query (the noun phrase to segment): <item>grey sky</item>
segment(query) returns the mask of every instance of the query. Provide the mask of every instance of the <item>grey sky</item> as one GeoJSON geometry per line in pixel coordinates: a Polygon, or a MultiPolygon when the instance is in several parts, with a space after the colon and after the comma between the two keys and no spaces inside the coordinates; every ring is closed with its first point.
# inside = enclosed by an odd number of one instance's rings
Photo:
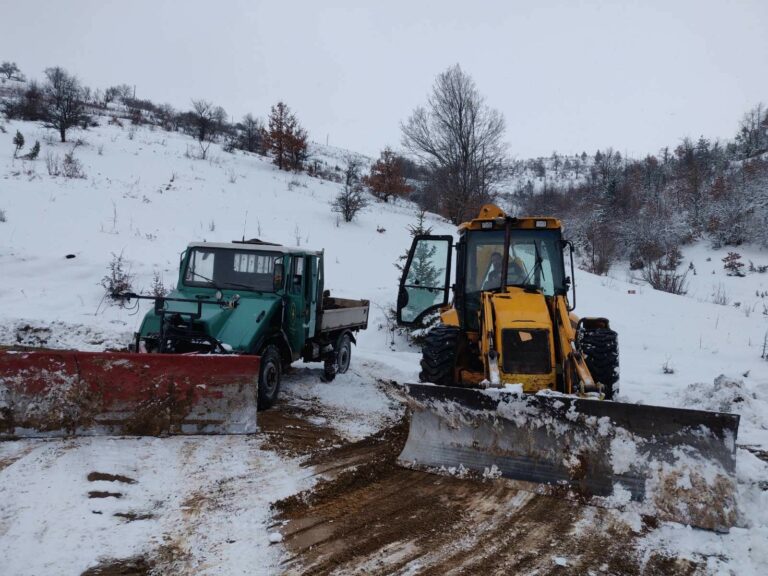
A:
{"type": "Polygon", "coordinates": [[[768,102],[768,0],[731,2],[695,1],[579,2],[450,0],[428,1],[209,1],[0,0],[0,59],[16,61],[27,75],[40,78],[46,66],[61,65],[95,88],[118,83],[136,84],[138,96],[187,108],[191,98],[205,98],[223,106],[235,119],[250,111],[262,118],[279,98],[290,104],[314,139],[375,155],[384,145],[400,146],[399,124],[419,104],[423,103],[436,75],[455,62],[473,76],[483,96],[506,116],[510,151],[519,157],[611,147],[637,156],[678,142],[682,136],[732,137],[741,114],[758,102],[768,102]]]}

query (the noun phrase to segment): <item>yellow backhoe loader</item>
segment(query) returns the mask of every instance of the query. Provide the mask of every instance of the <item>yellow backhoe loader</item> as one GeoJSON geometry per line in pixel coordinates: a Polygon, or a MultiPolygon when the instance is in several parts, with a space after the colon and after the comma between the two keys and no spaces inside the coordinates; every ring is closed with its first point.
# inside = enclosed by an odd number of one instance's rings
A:
{"type": "Polygon", "coordinates": [[[613,401],[618,392],[618,338],[606,318],[577,318],[572,312],[575,306],[573,245],[563,239],[561,223],[555,218],[513,218],[494,205],[485,205],[477,218],[459,226],[453,301],[449,304],[454,246],[452,236],[419,236],[414,239],[399,287],[397,312],[400,325],[415,326],[430,314],[440,314],[440,322],[426,336],[421,363],[420,383],[404,385],[412,412],[408,439],[398,461],[403,465],[431,471],[470,473],[545,484],[550,492],[565,492],[583,498],[597,497],[609,505],[638,501],[644,510],[659,517],[714,530],[727,530],[736,522],[735,483],[735,454],[739,415],[613,401]],[[571,269],[566,270],[566,251],[571,269]]]}

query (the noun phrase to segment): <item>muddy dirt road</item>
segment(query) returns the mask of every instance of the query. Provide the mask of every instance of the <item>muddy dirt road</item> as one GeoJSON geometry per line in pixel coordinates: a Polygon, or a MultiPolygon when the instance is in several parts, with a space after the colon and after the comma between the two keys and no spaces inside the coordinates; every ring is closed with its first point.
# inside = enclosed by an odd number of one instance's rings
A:
{"type": "Polygon", "coordinates": [[[642,549],[642,535],[655,526],[650,519],[626,519],[619,512],[532,493],[503,480],[473,481],[403,469],[395,463],[406,437],[407,421],[385,407],[378,432],[351,442],[333,423],[340,415],[314,397],[324,389],[307,387],[308,373],[301,373],[278,406],[260,415],[260,433],[253,437],[121,438],[90,438],[0,444],[0,553],[8,553],[13,574],[149,575],[154,574],[398,574],[402,575],[483,574],[698,574],[704,567],[642,549]],[[18,555],[19,546],[45,552],[38,557],[18,555]]]}
{"type": "Polygon", "coordinates": [[[406,422],[364,440],[312,455],[306,464],[314,466],[317,473],[330,479],[319,482],[312,490],[275,503],[276,518],[291,556],[281,564],[286,574],[612,574],[695,574],[697,565],[656,554],[648,556],[634,546],[638,535],[612,511],[517,489],[502,479],[482,482],[433,475],[398,467],[394,461],[408,434],[406,422]]]}

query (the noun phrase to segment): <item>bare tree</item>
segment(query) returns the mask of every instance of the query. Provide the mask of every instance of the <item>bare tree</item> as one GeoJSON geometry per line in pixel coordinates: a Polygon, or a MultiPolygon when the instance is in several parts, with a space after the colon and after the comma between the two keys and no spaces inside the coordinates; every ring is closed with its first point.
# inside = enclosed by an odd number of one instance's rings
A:
{"type": "Polygon", "coordinates": [[[237,134],[235,144],[236,148],[250,152],[261,152],[264,146],[263,139],[264,129],[263,122],[249,113],[245,115],[240,123],[236,126],[237,134]]]}
{"type": "Polygon", "coordinates": [[[45,69],[46,82],[43,89],[45,100],[45,114],[46,126],[59,131],[61,142],[66,142],[66,134],[67,130],[80,124],[87,120],[87,116],[84,112],[83,89],[78,79],[59,67],[45,69]]]}
{"type": "Polygon", "coordinates": [[[740,123],[739,131],[736,137],[736,142],[745,158],[749,158],[768,150],[768,113],[762,104],[759,104],[744,115],[740,123]]]}
{"type": "Polygon", "coordinates": [[[335,199],[332,205],[332,210],[341,214],[345,222],[351,222],[360,210],[367,206],[368,202],[364,195],[363,187],[360,181],[360,172],[361,164],[360,160],[352,157],[348,157],[346,163],[344,170],[344,180],[342,189],[335,199]]]}
{"type": "Polygon", "coordinates": [[[455,223],[459,223],[469,216],[475,214],[480,205],[493,198],[495,194],[495,187],[503,176],[506,162],[505,145],[502,140],[505,129],[504,116],[498,111],[487,106],[484,99],[479,93],[472,78],[455,65],[438,76],[425,106],[416,108],[408,121],[401,125],[404,146],[432,169],[433,173],[440,178],[443,191],[441,199],[442,211],[455,223]]]}
{"type": "Polygon", "coordinates": [[[224,128],[226,121],[226,113],[223,108],[219,106],[215,106],[210,102],[203,100],[192,100],[193,108],[192,115],[194,123],[195,134],[200,146],[202,159],[205,159],[210,143],[214,141],[224,128]]]}
{"type": "Polygon", "coordinates": [[[106,105],[114,101],[118,101],[122,102],[133,97],[133,90],[128,84],[122,84],[109,87],[104,91],[103,100],[106,105]]]}
{"type": "Polygon", "coordinates": [[[15,62],[4,61],[0,66],[0,74],[5,75],[8,80],[14,79],[17,80],[23,80],[24,76],[22,75],[20,70],[15,62]]]}

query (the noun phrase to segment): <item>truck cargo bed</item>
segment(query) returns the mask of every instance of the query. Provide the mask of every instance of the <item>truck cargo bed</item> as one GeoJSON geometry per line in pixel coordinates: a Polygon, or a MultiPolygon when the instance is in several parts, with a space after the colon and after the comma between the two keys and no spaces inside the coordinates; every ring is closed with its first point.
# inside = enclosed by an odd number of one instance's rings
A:
{"type": "Polygon", "coordinates": [[[323,298],[323,307],[320,324],[320,332],[330,332],[337,331],[341,329],[367,329],[368,317],[370,304],[368,300],[358,300],[330,297],[323,298]]]}

